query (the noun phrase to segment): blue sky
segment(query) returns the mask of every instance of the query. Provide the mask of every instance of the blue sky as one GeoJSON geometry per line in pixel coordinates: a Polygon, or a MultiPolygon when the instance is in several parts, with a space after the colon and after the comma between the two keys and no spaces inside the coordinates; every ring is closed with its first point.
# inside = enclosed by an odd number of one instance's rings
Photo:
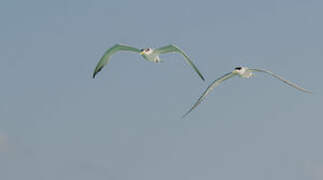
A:
{"type": "Polygon", "coordinates": [[[280,0],[266,1],[262,0],[176,1],[171,0],[157,1],[140,0],[106,1],[81,1],[71,0],[43,1],[37,0],[25,1],[5,0],[0,3],[1,32],[0,37],[0,80],[1,84],[0,103],[0,180],[30,179],[35,180],[132,179],[136,180],[167,179],[187,180],[192,179],[272,179],[293,180],[298,179],[323,180],[322,108],[323,104],[323,88],[321,70],[323,63],[323,47],[322,0],[280,0]],[[174,43],[189,55],[206,78],[206,82],[202,82],[180,55],[172,54],[162,56],[166,63],[154,64],[133,53],[120,53],[113,56],[110,62],[93,81],[91,77],[94,67],[106,49],[117,43],[122,43],[141,48],[150,47],[154,48],[174,43]],[[240,65],[255,68],[266,68],[314,92],[312,95],[302,93],[264,74],[258,74],[252,79],[230,79],[214,90],[200,106],[184,119],[180,119],[213,80],[240,65]]]}

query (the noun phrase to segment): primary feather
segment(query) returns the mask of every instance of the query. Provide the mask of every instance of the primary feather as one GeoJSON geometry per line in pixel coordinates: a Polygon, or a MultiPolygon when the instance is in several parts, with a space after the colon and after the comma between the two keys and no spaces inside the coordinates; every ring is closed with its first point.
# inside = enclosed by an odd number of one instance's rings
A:
{"type": "Polygon", "coordinates": [[[119,51],[128,51],[140,53],[140,50],[136,48],[130,46],[118,44],[115,45],[107,50],[102,57],[98,63],[95,69],[93,74],[93,78],[95,78],[96,74],[101,71],[104,66],[108,63],[111,56],[115,53],[119,51]]]}
{"type": "Polygon", "coordinates": [[[203,93],[197,101],[188,112],[187,112],[181,117],[185,117],[187,115],[200,104],[211,91],[222,82],[238,74],[235,74],[231,72],[229,73],[228,73],[213,81],[203,93]]]}
{"type": "Polygon", "coordinates": [[[303,92],[308,93],[312,93],[312,92],[297,85],[285,79],[278,75],[273,73],[273,72],[263,69],[249,69],[249,70],[257,72],[261,72],[266,73],[276,78],[289,85],[292,87],[293,87],[303,92]]]}
{"type": "Polygon", "coordinates": [[[185,59],[187,63],[191,66],[192,66],[192,67],[202,80],[205,81],[205,79],[198,69],[192,61],[184,52],[185,51],[183,51],[174,45],[169,45],[153,50],[158,54],[164,54],[173,52],[178,53],[179,53],[184,56],[185,59]]]}

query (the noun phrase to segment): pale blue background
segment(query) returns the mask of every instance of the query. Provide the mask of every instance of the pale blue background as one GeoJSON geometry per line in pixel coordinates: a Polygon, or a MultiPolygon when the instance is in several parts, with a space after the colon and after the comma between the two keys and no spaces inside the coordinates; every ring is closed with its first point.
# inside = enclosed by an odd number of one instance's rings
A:
{"type": "Polygon", "coordinates": [[[323,0],[254,0],[180,1],[166,0],[158,1],[140,0],[136,1],[126,0],[121,1],[103,0],[90,1],[68,0],[45,1],[41,0],[20,1],[1,0],[0,5],[0,84],[0,180],[86,180],[90,179],[107,180],[163,180],[167,179],[186,180],[234,180],[238,179],[251,180],[319,180],[323,180],[323,94],[323,86],[321,70],[323,65],[323,0]],[[154,48],[173,43],[185,50],[208,80],[203,83],[180,55],[164,55],[165,63],[157,64],[145,61],[140,56],[130,53],[121,53],[114,55],[107,67],[93,80],[91,76],[94,68],[104,51],[116,43],[125,43],[139,48],[150,47],[154,48]],[[203,103],[184,119],[180,118],[191,106],[212,81],[240,64],[254,68],[266,68],[316,93],[311,95],[302,93],[268,76],[257,74],[255,78],[248,80],[236,78],[226,82],[214,90],[203,103]]]}

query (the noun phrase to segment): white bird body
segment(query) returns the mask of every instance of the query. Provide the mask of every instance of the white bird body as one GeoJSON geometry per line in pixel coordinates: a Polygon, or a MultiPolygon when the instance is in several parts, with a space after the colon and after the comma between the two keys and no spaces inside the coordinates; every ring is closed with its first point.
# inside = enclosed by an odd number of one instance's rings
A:
{"type": "Polygon", "coordinates": [[[197,101],[188,112],[183,115],[184,118],[187,114],[188,114],[202,102],[205,98],[213,89],[214,88],[224,81],[228,79],[237,75],[242,78],[249,78],[253,76],[254,76],[253,72],[262,72],[270,75],[282,81],[292,87],[303,92],[307,93],[311,93],[310,91],[303,88],[291,82],[286,80],[278,75],[275,74],[270,71],[262,69],[250,69],[246,67],[236,67],[233,71],[228,73],[213,81],[204,92],[197,101]]]}
{"type": "MultiPolygon", "coordinates": [[[[255,75],[251,72],[253,71],[251,71],[246,67],[241,67],[242,68],[240,69],[236,69],[232,72],[235,73],[237,73],[240,77],[245,78],[249,78],[255,75]]],[[[237,67],[237,68],[241,68],[239,67],[237,67]]]]}
{"type": "Polygon", "coordinates": [[[158,63],[161,61],[158,53],[156,53],[154,49],[150,48],[145,48],[147,49],[142,49],[140,54],[141,54],[142,57],[148,61],[158,63]]]}

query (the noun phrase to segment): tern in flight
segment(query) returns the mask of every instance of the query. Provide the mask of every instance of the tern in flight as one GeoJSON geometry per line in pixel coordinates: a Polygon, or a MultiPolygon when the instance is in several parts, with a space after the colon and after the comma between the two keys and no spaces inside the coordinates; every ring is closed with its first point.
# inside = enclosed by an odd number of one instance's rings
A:
{"type": "Polygon", "coordinates": [[[169,45],[165,46],[155,49],[150,48],[140,49],[135,48],[130,46],[118,44],[116,44],[105,52],[103,56],[98,63],[95,69],[93,74],[93,78],[95,78],[96,74],[101,71],[104,66],[108,63],[110,58],[113,54],[118,52],[121,51],[127,51],[139,53],[143,58],[149,61],[157,63],[162,61],[161,60],[159,56],[160,54],[173,53],[179,53],[184,56],[187,63],[192,66],[195,71],[200,77],[203,81],[205,80],[203,76],[194,64],[186,54],[180,49],[174,45],[169,45]]]}
{"type": "Polygon", "coordinates": [[[245,67],[236,67],[233,71],[228,73],[213,81],[208,87],[197,101],[188,112],[183,115],[184,118],[187,114],[188,114],[203,101],[208,94],[212,91],[212,89],[219,85],[220,83],[228,79],[237,75],[238,75],[243,78],[249,78],[253,76],[254,76],[253,72],[262,72],[270,75],[295,88],[303,92],[307,93],[311,93],[310,91],[298,86],[298,85],[295,84],[286,80],[278,75],[275,74],[267,70],[261,69],[253,69],[245,67]]]}

